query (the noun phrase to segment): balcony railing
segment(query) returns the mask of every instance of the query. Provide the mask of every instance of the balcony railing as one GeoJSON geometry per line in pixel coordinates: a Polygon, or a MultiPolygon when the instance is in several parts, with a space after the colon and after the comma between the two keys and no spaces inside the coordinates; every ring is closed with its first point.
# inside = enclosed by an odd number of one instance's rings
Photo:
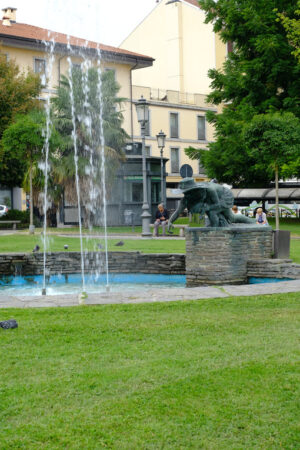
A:
{"type": "Polygon", "coordinates": [[[197,106],[205,108],[209,107],[213,107],[213,105],[209,103],[206,103],[206,94],[192,93],[182,92],[173,90],[169,90],[154,88],[139,86],[133,86],[133,98],[140,98],[141,94],[146,100],[151,100],[156,101],[177,104],[181,104],[188,105],[197,106]]]}

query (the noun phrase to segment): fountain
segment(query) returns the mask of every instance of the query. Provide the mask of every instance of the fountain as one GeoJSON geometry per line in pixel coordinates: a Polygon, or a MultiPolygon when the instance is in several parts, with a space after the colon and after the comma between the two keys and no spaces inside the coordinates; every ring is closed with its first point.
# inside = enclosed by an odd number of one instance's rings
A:
{"type": "MultiPolygon", "coordinates": [[[[102,89],[101,52],[99,46],[94,60],[97,72],[97,87],[96,94],[99,100],[99,108],[97,121],[98,131],[93,130],[96,121],[92,119],[91,106],[89,100],[89,72],[92,66],[91,60],[87,55],[88,41],[85,42],[85,46],[75,50],[70,42],[70,36],[67,36],[67,50],[69,97],[71,109],[72,131],[71,136],[73,144],[74,154],[75,178],[80,243],[81,273],[82,284],[79,300],[82,304],[86,296],[85,269],[85,257],[88,258],[88,253],[85,249],[83,243],[82,220],[82,200],[80,184],[78,129],[86,135],[85,152],[89,155],[88,162],[85,167],[85,173],[89,180],[89,197],[86,202],[85,209],[88,215],[88,227],[91,235],[93,231],[93,225],[90,218],[94,216],[99,205],[99,197],[101,196],[101,204],[102,208],[101,215],[103,219],[102,224],[104,228],[105,254],[106,291],[109,291],[108,261],[107,228],[106,203],[106,191],[105,178],[106,174],[105,161],[105,144],[103,124],[102,89]],[[79,69],[73,62],[73,57],[80,57],[82,61],[80,70],[82,78],[83,108],[80,112],[76,109],[77,105],[75,99],[74,86],[73,80],[74,76],[74,71],[79,69]],[[100,172],[100,183],[96,180],[100,172]],[[99,163],[99,167],[94,166],[99,163]]],[[[49,142],[51,135],[51,108],[49,91],[47,95],[45,104],[46,120],[44,154],[44,192],[43,255],[43,280],[42,295],[46,295],[46,276],[47,272],[46,265],[48,248],[47,231],[47,212],[49,207],[48,192],[49,158],[49,142]]],[[[48,57],[46,79],[51,81],[54,60],[55,42],[54,33],[48,31],[48,39],[44,43],[48,57]]],[[[97,277],[101,274],[99,253],[96,257],[98,264],[96,271],[97,277]]]]}

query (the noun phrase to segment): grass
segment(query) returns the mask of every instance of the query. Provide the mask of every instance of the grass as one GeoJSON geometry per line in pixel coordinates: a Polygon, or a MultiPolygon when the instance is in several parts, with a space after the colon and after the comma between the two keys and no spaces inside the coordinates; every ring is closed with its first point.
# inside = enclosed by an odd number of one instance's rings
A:
{"type": "MultiPolygon", "coordinates": [[[[119,247],[114,244],[120,242],[120,239],[109,239],[108,244],[108,250],[113,251],[139,251],[145,253],[185,253],[185,241],[175,239],[167,240],[137,239],[136,240],[123,238],[124,245],[119,247]]],[[[43,243],[40,235],[17,234],[15,235],[0,236],[0,253],[15,252],[31,252],[36,245],[40,246],[41,252],[43,249],[43,243]]],[[[48,238],[48,243],[47,248],[52,251],[64,251],[64,245],[68,245],[68,251],[80,251],[80,240],[76,237],[62,237],[53,235],[48,238]]],[[[97,243],[104,245],[104,239],[83,239],[84,249],[93,250],[95,249],[97,243]]]]}
{"type": "MultiPolygon", "coordinates": [[[[299,236],[300,238],[300,219],[282,218],[280,220],[280,229],[290,231],[292,235],[299,236]]],[[[269,226],[270,224],[274,230],[275,228],[275,218],[268,218],[269,226]]]]}
{"type": "Polygon", "coordinates": [[[300,264],[300,240],[298,240],[292,239],[291,242],[290,253],[290,257],[293,261],[295,263],[300,264]]]}
{"type": "Polygon", "coordinates": [[[0,330],[2,352],[0,373],[1,393],[0,426],[1,449],[63,449],[161,449],[256,449],[299,448],[299,376],[298,367],[299,294],[278,295],[154,304],[19,310],[1,310],[1,319],[16,318],[20,326],[15,330],[0,330]]]}
{"type": "MultiPolygon", "coordinates": [[[[123,238],[124,245],[120,247],[116,245],[121,239],[108,239],[108,251],[139,251],[143,253],[185,253],[185,241],[175,239],[169,240],[135,239],[136,240],[123,238]]],[[[32,252],[33,248],[38,244],[43,251],[43,243],[40,235],[17,234],[15,235],[0,236],[0,253],[19,252],[32,252]]],[[[63,237],[52,235],[48,239],[48,247],[49,251],[64,251],[64,244],[68,245],[68,251],[80,251],[80,242],[78,237],[63,237]]],[[[291,239],[291,247],[290,258],[296,263],[300,264],[300,240],[295,239],[291,239]]],[[[97,242],[104,245],[103,239],[83,239],[84,249],[95,250],[97,242]]]]}

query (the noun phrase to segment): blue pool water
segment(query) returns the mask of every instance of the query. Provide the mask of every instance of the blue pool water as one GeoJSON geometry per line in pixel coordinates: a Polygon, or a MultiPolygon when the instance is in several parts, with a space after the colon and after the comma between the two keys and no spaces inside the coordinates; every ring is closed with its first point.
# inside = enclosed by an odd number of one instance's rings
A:
{"type": "MultiPolygon", "coordinates": [[[[110,292],[127,291],[137,291],[142,289],[159,288],[172,288],[185,287],[186,279],[185,275],[144,274],[142,273],[126,274],[122,273],[110,273],[109,278],[110,292]]],[[[19,295],[41,295],[43,283],[43,275],[34,275],[32,276],[4,276],[0,277],[0,294],[19,295]]],[[[72,294],[81,292],[82,287],[81,278],[81,274],[71,274],[67,275],[53,275],[47,277],[46,290],[48,295],[72,294]]],[[[106,275],[99,276],[91,275],[86,275],[85,279],[86,289],[87,293],[100,293],[106,291],[106,275]]],[[[272,278],[262,278],[250,277],[248,281],[249,284],[266,283],[292,280],[289,278],[280,279],[272,278]]]]}
{"type": "Polygon", "coordinates": [[[250,277],[249,276],[248,283],[251,284],[269,283],[270,283],[286,281],[290,281],[293,279],[289,278],[270,278],[254,277],[250,277]]]}
{"type": "MultiPolygon", "coordinates": [[[[109,275],[109,285],[112,292],[144,289],[156,287],[162,288],[166,287],[168,288],[185,287],[186,275],[142,274],[144,273],[126,274],[113,273],[109,275]]],[[[40,295],[43,283],[43,275],[34,275],[32,276],[6,276],[0,278],[0,294],[6,293],[10,295],[40,295]]],[[[81,274],[70,274],[66,275],[52,275],[48,277],[46,285],[47,295],[69,294],[81,292],[81,274]]],[[[89,275],[85,276],[86,291],[89,293],[106,292],[106,275],[99,276],[89,275]]]]}

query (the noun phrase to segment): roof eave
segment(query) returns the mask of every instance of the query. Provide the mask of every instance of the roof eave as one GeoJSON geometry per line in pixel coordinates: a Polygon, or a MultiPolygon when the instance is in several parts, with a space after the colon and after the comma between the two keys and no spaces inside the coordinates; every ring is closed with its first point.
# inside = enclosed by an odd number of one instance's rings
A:
{"type": "MultiPolygon", "coordinates": [[[[105,50],[100,48],[100,52],[101,58],[105,61],[116,62],[132,65],[136,69],[152,66],[154,59],[149,57],[144,57],[140,55],[128,54],[115,51],[105,50]]],[[[10,35],[0,33],[0,39],[5,46],[16,47],[29,49],[47,51],[47,43],[41,40],[10,35]]],[[[79,56],[83,53],[93,58],[99,57],[99,49],[72,45],[69,46],[66,44],[55,42],[55,53],[71,54],[79,56]]]]}

